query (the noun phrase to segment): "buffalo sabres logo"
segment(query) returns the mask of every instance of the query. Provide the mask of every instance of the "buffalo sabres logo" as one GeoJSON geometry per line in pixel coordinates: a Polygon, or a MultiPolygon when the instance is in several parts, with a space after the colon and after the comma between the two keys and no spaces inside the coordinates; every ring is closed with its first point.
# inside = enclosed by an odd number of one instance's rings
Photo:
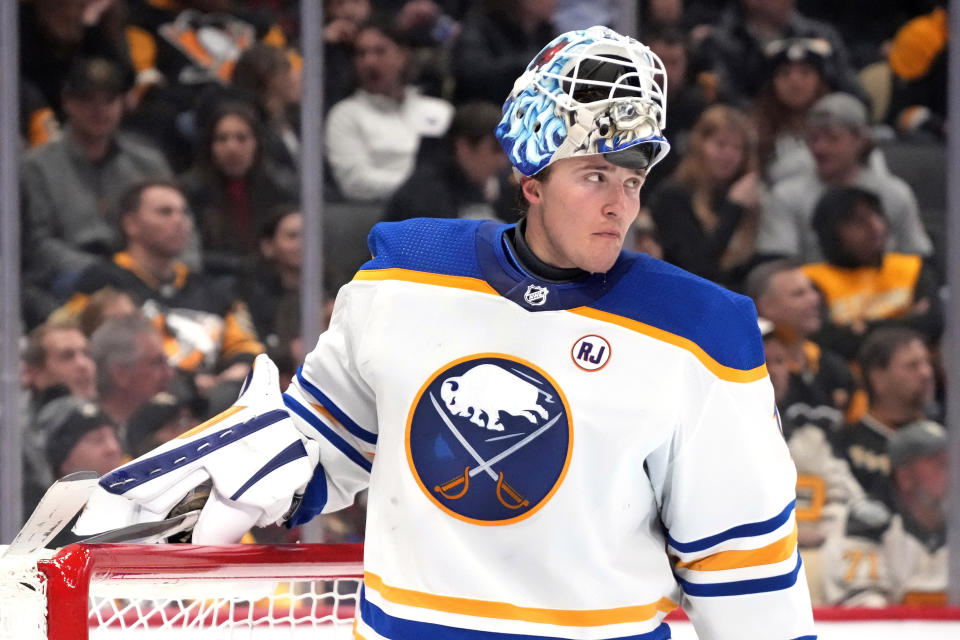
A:
{"type": "Polygon", "coordinates": [[[532,306],[542,306],[546,301],[549,291],[546,287],[530,284],[524,294],[524,299],[526,303],[532,306]]]}
{"type": "Polygon", "coordinates": [[[555,382],[535,365],[502,354],[480,354],[453,362],[437,371],[421,389],[410,411],[407,429],[407,453],[411,469],[421,488],[431,501],[449,514],[466,521],[486,525],[506,524],[526,518],[547,502],[562,482],[570,459],[572,430],[567,403],[555,382]]]}

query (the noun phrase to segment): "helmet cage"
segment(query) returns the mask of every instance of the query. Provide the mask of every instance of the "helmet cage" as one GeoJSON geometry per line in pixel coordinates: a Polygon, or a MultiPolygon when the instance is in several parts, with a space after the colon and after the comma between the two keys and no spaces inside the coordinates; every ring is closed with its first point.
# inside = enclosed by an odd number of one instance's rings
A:
{"type": "Polygon", "coordinates": [[[516,169],[523,175],[532,176],[554,161],[562,158],[618,152],[645,143],[651,145],[647,170],[663,158],[669,150],[669,142],[664,138],[666,73],[659,58],[643,44],[603,27],[592,27],[586,30],[570,32],[557,38],[541,51],[517,80],[503,107],[503,117],[496,133],[501,145],[516,169]],[[607,74],[608,79],[591,76],[607,74]]]}

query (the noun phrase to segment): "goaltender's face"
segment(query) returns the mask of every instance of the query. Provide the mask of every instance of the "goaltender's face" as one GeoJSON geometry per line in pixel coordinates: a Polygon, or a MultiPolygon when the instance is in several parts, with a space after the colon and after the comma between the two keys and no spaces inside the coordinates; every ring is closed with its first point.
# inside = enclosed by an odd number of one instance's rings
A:
{"type": "Polygon", "coordinates": [[[546,177],[526,179],[522,185],[523,193],[530,205],[525,236],[528,244],[538,258],[551,265],[562,268],[576,267],[592,273],[607,272],[616,262],[629,228],[638,215],[640,207],[640,190],[645,180],[645,172],[613,165],[601,155],[562,159],[552,164],[546,177]]]}

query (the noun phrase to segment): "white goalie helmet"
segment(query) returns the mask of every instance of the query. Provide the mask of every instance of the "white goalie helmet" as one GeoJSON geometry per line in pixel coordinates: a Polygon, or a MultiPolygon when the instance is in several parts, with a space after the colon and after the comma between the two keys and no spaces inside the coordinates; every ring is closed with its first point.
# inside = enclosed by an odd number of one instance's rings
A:
{"type": "Polygon", "coordinates": [[[545,47],[528,65],[503,105],[503,116],[496,130],[496,136],[515,169],[525,176],[532,176],[556,160],[569,157],[602,154],[613,163],[635,169],[650,169],[668,153],[670,144],[662,134],[666,120],[666,74],[661,60],[646,46],[636,40],[601,26],[561,34],[545,47]]]}

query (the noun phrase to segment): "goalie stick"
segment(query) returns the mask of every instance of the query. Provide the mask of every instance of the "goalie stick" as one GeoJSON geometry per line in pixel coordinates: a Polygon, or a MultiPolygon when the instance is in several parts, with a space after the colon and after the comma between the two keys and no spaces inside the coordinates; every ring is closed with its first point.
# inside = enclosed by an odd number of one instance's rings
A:
{"type": "Polygon", "coordinates": [[[161,541],[175,534],[192,529],[198,518],[200,513],[199,509],[158,521],[139,523],[103,532],[77,541],[81,544],[128,543],[148,544],[161,541]]]}
{"type": "Polygon", "coordinates": [[[24,555],[31,554],[47,545],[77,514],[87,501],[97,484],[100,475],[92,471],[78,471],[55,481],[46,491],[32,514],[11,543],[4,552],[2,556],[24,555]]]}

